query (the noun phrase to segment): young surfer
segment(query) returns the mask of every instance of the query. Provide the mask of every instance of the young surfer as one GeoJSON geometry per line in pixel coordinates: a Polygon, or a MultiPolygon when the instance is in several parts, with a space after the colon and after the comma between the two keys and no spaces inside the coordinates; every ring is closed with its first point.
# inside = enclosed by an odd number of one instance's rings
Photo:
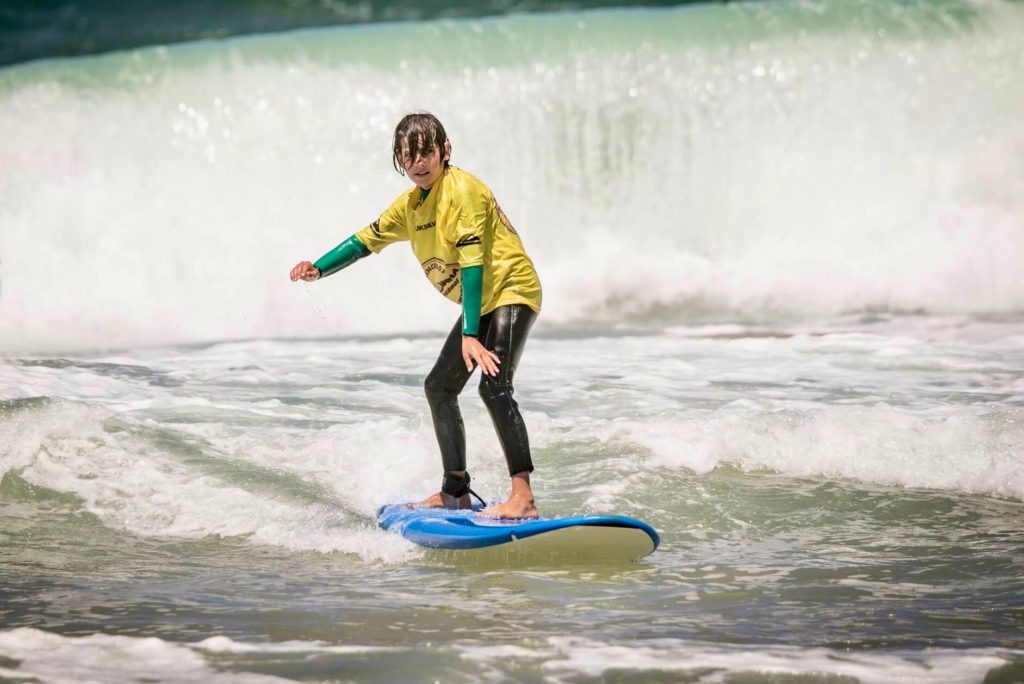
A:
{"type": "Polygon", "coordinates": [[[477,364],[482,370],[479,391],[492,420],[506,459],[512,490],[505,502],[482,510],[482,514],[499,518],[533,518],[538,516],[529,479],[533,468],[526,428],[513,395],[513,378],[527,335],[541,307],[542,291],[535,269],[517,233],[485,184],[465,171],[450,165],[451,146],[441,122],[430,113],[407,114],[398,124],[393,135],[393,164],[398,172],[411,178],[415,187],[401,195],[373,222],[312,263],[304,260],[291,269],[291,281],[313,281],[332,274],[396,241],[408,241],[426,277],[445,297],[462,305],[462,313],[445,342],[434,366],[424,383],[444,468],[441,490],[417,504],[425,507],[470,508],[470,477],[467,471],[464,426],[457,399],[477,364]]]}

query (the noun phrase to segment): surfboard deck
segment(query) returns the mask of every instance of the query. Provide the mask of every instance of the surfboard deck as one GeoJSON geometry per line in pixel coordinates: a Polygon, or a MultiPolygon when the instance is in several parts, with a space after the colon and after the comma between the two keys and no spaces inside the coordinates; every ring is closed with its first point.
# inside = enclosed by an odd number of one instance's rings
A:
{"type": "Polygon", "coordinates": [[[582,560],[636,560],[652,553],[659,546],[660,538],[655,529],[645,522],[625,516],[599,515],[523,520],[501,520],[478,515],[479,507],[469,510],[453,510],[434,508],[409,508],[405,503],[381,506],[376,519],[381,528],[397,533],[410,541],[428,548],[462,552],[466,555],[505,557],[524,556],[541,559],[575,558],[582,560]]]}

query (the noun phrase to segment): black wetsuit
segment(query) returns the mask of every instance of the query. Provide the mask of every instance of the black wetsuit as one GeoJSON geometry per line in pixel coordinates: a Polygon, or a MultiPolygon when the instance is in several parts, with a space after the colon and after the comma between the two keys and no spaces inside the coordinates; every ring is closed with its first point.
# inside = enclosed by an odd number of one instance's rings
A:
{"type": "MultiPolygon", "coordinates": [[[[513,394],[513,377],[528,334],[537,314],[527,305],[513,304],[501,306],[480,318],[480,339],[483,345],[500,359],[496,378],[482,373],[479,391],[493,422],[507,462],[510,475],[533,470],[527,431],[513,394]]],[[[467,371],[462,354],[462,320],[460,316],[445,342],[438,359],[424,384],[446,473],[444,491],[456,497],[464,493],[460,478],[453,479],[449,473],[466,471],[466,446],[464,426],[457,398],[473,371],[467,371]]]]}

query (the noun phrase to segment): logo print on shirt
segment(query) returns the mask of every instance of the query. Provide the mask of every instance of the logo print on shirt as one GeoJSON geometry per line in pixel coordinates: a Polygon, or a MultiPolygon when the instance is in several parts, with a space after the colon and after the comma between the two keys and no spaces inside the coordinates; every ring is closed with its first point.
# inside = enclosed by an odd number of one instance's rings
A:
{"type": "Polygon", "coordinates": [[[436,221],[430,221],[428,223],[416,226],[415,231],[419,231],[426,230],[436,227],[436,221]]]}
{"type": "Polygon", "coordinates": [[[447,297],[457,288],[460,288],[457,299],[461,302],[461,283],[459,277],[460,269],[458,263],[448,263],[437,257],[432,257],[421,263],[424,273],[437,290],[447,297]]]}

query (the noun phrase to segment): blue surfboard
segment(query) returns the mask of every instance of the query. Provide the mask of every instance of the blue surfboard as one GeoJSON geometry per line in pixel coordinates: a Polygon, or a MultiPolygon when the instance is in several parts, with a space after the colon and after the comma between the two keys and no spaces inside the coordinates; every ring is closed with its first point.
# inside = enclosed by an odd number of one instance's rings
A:
{"type": "Polygon", "coordinates": [[[506,555],[527,555],[533,558],[572,558],[591,560],[634,560],[650,554],[658,547],[661,538],[653,527],[639,519],[614,515],[598,515],[528,520],[501,520],[479,515],[477,510],[452,510],[436,508],[409,508],[406,504],[385,505],[378,511],[377,520],[381,528],[398,533],[410,541],[428,548],[472,552],[491,551],[506,555]]]}

